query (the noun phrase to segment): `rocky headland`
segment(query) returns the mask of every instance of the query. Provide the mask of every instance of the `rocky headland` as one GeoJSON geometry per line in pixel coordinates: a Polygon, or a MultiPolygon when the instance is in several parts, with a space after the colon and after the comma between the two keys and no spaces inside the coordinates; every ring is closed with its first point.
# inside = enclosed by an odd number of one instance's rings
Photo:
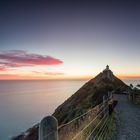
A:
{"type": "MultiPolygon", "coordinates": [[[[61,125],[70,121],[76,117],[84,113],[95,106],[102,102],[102,98],[103,96],[108,94],[109,90],[110,92],[112,91],[115,93],[123,93],[126,91],[130,90],[130,87],[125,84],[125,83],[115,76],[111,70],[110,70],[108,65],[107,65],[105,70],[104,70],[100,73],[94,78],[90,80],[86,83],[76,92],[56,109],[54,113],[52,115],[57,118],[59,125],[61,125]]],[[[38,140],[38,124],[37,124],[25,132],[20,135],[16,137],[12,138],[12,140],[38,140]]]]}

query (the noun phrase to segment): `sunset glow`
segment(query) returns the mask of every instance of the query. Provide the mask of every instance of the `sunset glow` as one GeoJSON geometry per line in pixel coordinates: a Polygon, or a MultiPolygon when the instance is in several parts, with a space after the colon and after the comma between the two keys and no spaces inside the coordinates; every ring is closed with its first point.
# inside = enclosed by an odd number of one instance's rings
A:
{"type": "MultiPolygon", "coordinates": [[[[84,62],[84,60],[81,56],[82,61],[78,60],[74,61],[74,58],[70,58],[73,60],[68,60],[67,56],[64,55],[63,58],[56,58],[54,57],[41,54],[34,53],[30,53],[26,51],[20,50],[12,51],[5,51],[0,53],[0,79],[5,80],[12,80],[20,79],[18,80],[27,79],[27,80],[34,79],[39,79],[60,80],[80,80],[85,79],[85,80],[93,78],[95,76],[105,68],[105,66],[104,62],[99,62],[97,65],[95,61],[91,62],[90,61],[95,59],[94,58],[94,57],[87,62],[84,62]]],[[[113,72],[120,78],[140,78],[139,72],[139,68],[137,69],[133,69],[135,68],[131,67],[132,63],[124,65],[120,61],[120,64],[115,64],[110,62],[110,66],[113,72]]],[[[104,59],[101,56],[100,57],[100,59],[104,59]]],[[[88,61],[88,57],[87,60],[85,61],[88,61]]]]}
{"type": "Polygon", "coordinates": [[[130,11],[133,9],[133,5],[129,3],[126,3],[116,4],[108,6],[107,2],[100,3],[96,2],[82,3],[69,2],[72,4],[62,3],[53,3],[45,1],[38,7],[38,3],[30,4],[26,4],[26,2],[22,4],[18,3],[15,4],[11,2],[10,5],[5,4],[1,9],[4,14],[2,17],[8,17],[2,20],[4,23],[0,28],[2,35],[0,43],[0,79],[89,79],[93,77],[103,70],[107,64],[108,64],[113,72],[120,77],[125,78],[140,78],[140,62],[139,64],[140,56],[139,54],[140,50],[140,35],[138,31],[140,22],[139,17],[139,9],[130,11]],[[6,12],[11,8],[11,12],[6,12]]]}
{"type": "MultiPolygon", "coordinates": [[[[66,56],[66,60],[65,58],[65,54],[61,59],[50,56],[49,56],[42,54],[34,53],[30,53],[26,51],[20,50],[14,50],[12,51],[4,51],[0,53],[0,79],[3,80],[28,80],[32,79],[36,80],[40,79],[45,80],[87,80],[92,78],[95,76],[105,68],[105,66],[104,62],[99,62],[101,63],[97,64],[93,61],[92,63],[90,62],[91,58],[90,58],[89,62],[84,62],[84,58],[83,61],[78,60],[74,61],[74,57],[70,62],[66,56]]],[[[122,65],[121,63],[116,65],[112,62],[110,66],[112,70],[118,77],[123,79],[132,78],[137,79],[135,78],[140,78],[139,69],[133,69],[133,67],[131,67],[131,62],[130,64],[122,65]]],[[[101,56],[100,57],[100,59],[104,59],[101,56]]],[[[88,58],[86,58],[87,60],[88,61],[88,58]]],[[[94,61],[94,56],[93,59],[94,61]]]]}

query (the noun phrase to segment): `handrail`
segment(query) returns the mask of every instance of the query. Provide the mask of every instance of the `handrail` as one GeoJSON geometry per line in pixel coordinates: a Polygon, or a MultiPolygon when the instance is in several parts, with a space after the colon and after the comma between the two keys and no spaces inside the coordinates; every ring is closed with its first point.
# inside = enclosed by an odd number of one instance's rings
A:
{"type": "MultiPolygon", "coordinates": [[[[64,124],[57,128],[60,129],[65,126],[70,124],[71,123],[84,116],[91,112],[98,106],[102,104],[104,103],[100,103],[100,104],[94,107],[85,113],[84,113],[81,115],[75,118],[67,123],[64,124]]],[[[104,105],[100,106],[102,107],[104,105]]]]}
{"type": "MultiPolygon", "coordinates": [[[[102,129],[102,127],[103,129],[106,124],[108,120],[108,117],[107,117],[100,129],[98,131],[94,138],[95,140],[96,138],[100,133],[102,129]]],[[[93,131],[92,131],[89,137],[90,139],[90,136],[95,132],[93,131]]],[[[87,138],[87,140],[88,140],[88,139],[87,138]]]]}
{"type": "MultiPolygon", "coordinates": [[[[79,140],[79,135],[81,139],[81,136],[84,134],[84,138],[87,140],[91,139],[90,138],[97,129],[97,133],[95,135],[94,140],[99,136],[104,135],[105,128],[107,127],[107,123],[109,118],[108,106],[110,100],[111,101],[113,97],[112,94],[108,94],[108,96],[105,100],[105,97],[103,97],[103,102],[102,102],[89,110],[81,115],[80,115],[67,123],[64,124],[58,127],[56,124],[57,124],[57,120],[54,121],[52,125],[55,126],[54,128],[50,126],[47,126],[49,127],[44,129],[47,131],[48,131],[46,135],[45,134],[41,136],[45,139],[38,139],[41,140],[48,140],[53,138],[54,140],[58,140],[58,132],[60,133],[59,135],[62,134],[62,140],[64,136],[65,138],[65,131],[70,133],[71,137],[70,135],[69,140],[76,140],[78,137],[78,140],[79,140]],[[95,122],[95,128],[92,124],[95,122]],[[98,119],[98,121],[97,122],[94,121],[98,119]],[[94,130],[90,130],[89,132],[89,129],[93,129],[94,130]],[[102,122],[103,122],[102,126],[101,124],[102,122]],[[52,129],[50,132],[50,128],[52,129]],[[87,133],[86,135],[83,133],[87,133]],[[99,110],[98,108],[99,106],[99,110]],[[101,127],[99,126],[101,125],[101,127]],[[88,129],[88,133],[87,132],[88,129]],[[71,134],[72,132],[72,136],[71,134]],[[76,132],[76,136],[75,134],[76,132]],[[92,112],[93,111],[95,112],[92,112]],[[85,116],[87,117],[84,117],[85,116]],[[81,118],[83,119],[80,119],[81,118]],[[87,123],[89,124],[86,124],[87,123]],[[69,131],[66,131],[67,130],[69,131]],[[86,139],[85,137],[86,136],[86,139]]],[[[44,131],[44,130],[39,129],[39,131],[45,132],[44,131]]],[[[48,125],[51,125],[51,123],[48,123],[48,125]]],[[[41,127],[44,128],[44,127],[45,126],[41,127]]]]}
{"type": "MultiPolygon", "coordinates": [[[[81,134],[81,132],[83,132],[89,125],[90,127],[90,123],[91,125],[101,114],[102,113],[105,111],[103,109],[102,112],[99,113],[88,125],[85,125],[87,126],[83,128],[72,140],[74,140],[77,136],[81,134]]],[[[103,119],[105,117],[104,115],[103,119]]]]}
{"type": "MultiPolygon", "coordinates": [[[[101,103],[97,105],[85,113],[84,113],[81,115],[75,118],[67,123],[64,124],[58,127],[58,129],[60,129],[65,126],[68,125],[74,121],[80,118],[93,111],[96,107],[100,106],[101,107],[102,109],[103,105],[103,103],[101,101],[101,103]],[[101,106],[99,105],[102,105],[102,106],[101,106]]],[[[107,102],[111,99],[109,98],[104,101],[107,102]]]]}

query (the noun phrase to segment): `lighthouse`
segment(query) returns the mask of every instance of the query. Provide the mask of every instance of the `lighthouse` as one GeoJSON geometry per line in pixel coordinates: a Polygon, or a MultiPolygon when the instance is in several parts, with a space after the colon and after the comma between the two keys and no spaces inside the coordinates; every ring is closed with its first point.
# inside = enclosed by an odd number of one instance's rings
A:
{"type": "Polygon", "coordinates": [[[109,66],[107,64],[106,69],[107,70],[109,70],[109,66]]]}
{"type": "Polygon", "coordinates": [[[107,65],[105,69],[103,71],[103,78],[107,78],[111,80],[111,81],[115,80],[111,77],[113,77],[113,72],[109,69],[109,65],[107,65]]]}

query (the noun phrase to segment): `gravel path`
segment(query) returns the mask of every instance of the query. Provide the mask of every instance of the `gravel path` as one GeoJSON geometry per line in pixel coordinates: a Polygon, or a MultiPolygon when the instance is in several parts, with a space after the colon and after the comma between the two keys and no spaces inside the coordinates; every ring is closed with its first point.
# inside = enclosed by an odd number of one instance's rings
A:
{"type": "Polygon", "coordinates": [[[127,95],[115,95],[115,99],[116,97],[118,101],[117,107],[116,105],[117,121],[117,129],[114,136],[113,140],[140,140],[140,107],[137,106],[133,104],[127,99],[127,95]]]}

